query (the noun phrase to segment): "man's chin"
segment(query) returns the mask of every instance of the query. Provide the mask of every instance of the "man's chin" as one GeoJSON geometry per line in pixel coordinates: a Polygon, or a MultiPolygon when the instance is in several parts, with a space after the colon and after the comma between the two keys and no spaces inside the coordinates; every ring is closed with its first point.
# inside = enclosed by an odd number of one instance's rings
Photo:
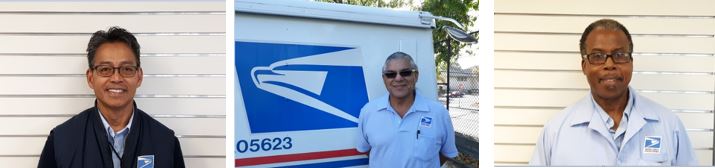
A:
{"type": "Polygon", "coordinates": [[[625,89],[614,88],[610,88],[608,89],[603,89],[599,91],[596,91],[595,95],[601,98],[608,99],[617,98],[625,94],[627,94],[626,93],[625,89]]]}
{"type": "Polygon", "coordinates": [[[390,96],[394,98],[403,99],[408,97],[409,96],[408,92],[404,91],[406,92],[395,92],[391,93],[391,95],[390,96]]]}
{"type": "Polygon", "coordinates": [[[99,100],[99,103],[101,103],[101,105],[107,107],[107,108],[116,109],[122,108],[127,106],[130,105],[131,101],[132,100],[108,100],[104,99],[106,100],[99,100]]]}

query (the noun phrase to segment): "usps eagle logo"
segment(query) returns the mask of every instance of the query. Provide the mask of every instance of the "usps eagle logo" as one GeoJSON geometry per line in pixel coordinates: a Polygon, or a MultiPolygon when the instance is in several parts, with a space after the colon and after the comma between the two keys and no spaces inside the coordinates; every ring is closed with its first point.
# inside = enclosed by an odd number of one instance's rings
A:
{"type": "Polygon", "coordinates": [[[357,125],[360,108],[368,101],[363,72],[362,56],[359,48],[338,46],[312,45],[247,42],[236,42],[236,70],[251,132],[256,133],[356,127],[357,125]]]}
{"type": "Polygon", "coordinates": [[[648,154],[660,154],[662,141],[660,136],[646,136],[644,142],[643,153],[648,154]]]}

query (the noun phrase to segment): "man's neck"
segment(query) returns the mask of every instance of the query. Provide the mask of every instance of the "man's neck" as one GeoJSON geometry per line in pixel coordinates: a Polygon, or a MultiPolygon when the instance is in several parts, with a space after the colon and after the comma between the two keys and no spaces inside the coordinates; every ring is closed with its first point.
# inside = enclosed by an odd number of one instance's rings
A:
{"type": "Polygon", "coordinates": [[[594,99],[597,104],[608,114],[610,118],[614,120],[614,124],[613,129],[617,129],[623,116],[623,114],[628,103],[630,94],[628,93],[631,91],[628,91],[623,95],[615,98],[609,99],[600,98],[594,95],[594,99]]]}
{"type": "Polygon", "coordinates": [[[408,94],[410,95],[403,98],[398,98],[391,96],[389,96],[389,100],[390,104],[393,108],[398,114],[401,118],[404,118],[404,116],[407,112],[414,102],[415,98],[415,95],[413,94],[408,94]]]}
{"type": "Polygon", "coordinates": [[[131,116],[134,109],[133,106],[134,108],[133,101],[132,103],[125,107],[115,108],[110,108],[100,104],[102,103],[98,103],[97,107],[112,129],[115,132],[119,131],[127,126],[131,116]]]}

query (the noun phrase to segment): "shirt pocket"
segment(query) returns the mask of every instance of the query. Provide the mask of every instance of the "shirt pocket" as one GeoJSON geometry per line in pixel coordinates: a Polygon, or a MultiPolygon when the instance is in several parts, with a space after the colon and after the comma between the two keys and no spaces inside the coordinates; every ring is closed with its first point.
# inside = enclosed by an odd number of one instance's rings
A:
{"type": "Polygon", "coordinates": [[[423,161],[428,161],[439,158],[439,150],[441,145],[441,141],[440,141],[436,138],[428,136],[420,135],[418,139],[416,141],[414,148],[413,157],[423,161]]]}
{"type": "Polygon", "coordinates": [[[638,166],[667,166],[671,165],[671,163],[666,152],[664,150],[660,152],[662,153],[656,154],[647,154],[643,153],[641,156],[641,160],[638,162],[638,166]]]}

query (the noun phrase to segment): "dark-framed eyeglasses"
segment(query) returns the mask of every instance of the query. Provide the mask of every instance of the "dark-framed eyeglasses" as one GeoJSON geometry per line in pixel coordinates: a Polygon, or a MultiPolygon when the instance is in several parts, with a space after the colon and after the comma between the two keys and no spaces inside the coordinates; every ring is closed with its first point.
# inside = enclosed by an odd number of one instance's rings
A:
{"type": "Polygon", "coordinates": [[[632,61],[632,58],[630,53],[622,52],[617,52],[609,54],[601,53],[593,53],[581,56],[585,59],[591,64],[598,65],[604,64],[607,60],[608,57],[611,57],[614,63],[619,64],[624,63],[628,63],[632,61]]]}
{"type": "Polygon", "coordinates": [[[109,77],[113,75],[117,70],[121,76],[126,78],[133,77],[135,76],[139,68],[139,67],[131,65],[126,65],[118,67],[114,67],[107,65],[100,65],[93,67],[93,69],[99,76],[105,77],[109,77]]]}
{"type": "Polygon", "coordinates": [[[399,73],[394,71],[387,71],[383,72],[383,75],[386,77],[391,79],[396,77],[398,74],[403,77],[408,77],[412,75],[413,73],[418,71],[415,69],[404,69],[406,70],[401,70],[399,73]]]}

